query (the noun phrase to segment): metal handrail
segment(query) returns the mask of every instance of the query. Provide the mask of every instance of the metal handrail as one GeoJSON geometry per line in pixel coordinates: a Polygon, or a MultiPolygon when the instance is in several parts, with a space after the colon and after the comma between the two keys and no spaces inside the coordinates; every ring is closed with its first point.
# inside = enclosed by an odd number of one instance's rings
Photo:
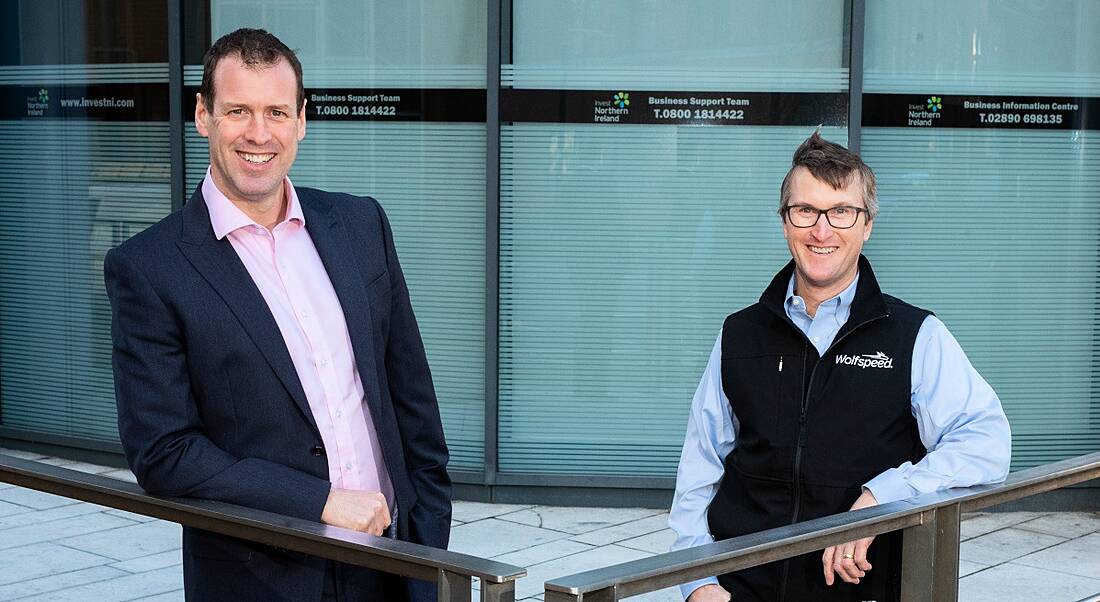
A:
{"type": "Polygon", "coordinates": [[[280,548],[437,583],[440,601],[470,602],[473,576],[480,579],[481,602],[510,602],[514,600],[516,580],[526,575],[526,570],[520,567],[459,553],[367,534],[310,521],[216,501],[194,499],[150,496],[136,484],[0,454],[0,481],[15,485],[131,512],[280,548]]]}
{"type": "Polygon", "coordinates": [[[723,574],[823,549],[829,546],[897,530],[903,530],[902,602],[955,602],[958,592],[959,527],[961,514],[1071,485],[1100,477],[1100,452],[1012,473],[1003,483],[945,490],[906,500],[824,517],[686,549],[553,579],[545,582],[544,602],[597,602],[614,601],[711,576],[723,574]]]}

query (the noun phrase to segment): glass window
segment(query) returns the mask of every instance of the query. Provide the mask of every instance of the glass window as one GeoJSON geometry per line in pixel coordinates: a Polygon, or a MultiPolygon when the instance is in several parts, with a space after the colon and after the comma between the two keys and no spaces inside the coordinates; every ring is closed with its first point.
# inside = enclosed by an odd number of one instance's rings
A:
{"type": "Polygon", "coordinates": [[[882,211],[867,250],[882,277],[884,289],[937,312],[959,340],[975,366],[999,393],[1013,428],[1014,470],[1093,451],[1100,446],[1100,394],[1094,384],[1098,354],[1097,323],[1100,204],[1100,144],[1095,131],[1080,128],[1080,110],[1059,110],[1055,105],[1085,104],[1100,93],[1100,5],[1092,1],[1036,2],[1021,0],[995,2],[933,0],[921,3],[867,2],[866,70],[862,146],[865,160],[878,172],[882,211]]]}
{"type": "MultiPolygon", "coordinates": [[[[484,461],[485,353],[485,107],[486,7],[484,0],[428,0],[409,2],[364,2],[360,0],[278,3],[255,0],[210,1],[208,14],[192,11],[210,23],[210,40],[241,27],[264,27],[296,51],[303,65],[309,125],[290,176],[297,185],[372,196],[380,201],[390,218],[434,378],[451,457],[450,469],[480,470],[484,461]],[[346,94],[400,96],[401,102],[329,103],[322,98],[346,94]],[[379,112],[394,106],[395,117],[379,112]]],[[[209,163],[206,142],[189,122],[186,133],[188,182],[192,188],[199,184],[209,163]]],[[[201,80],[203,48],[189,48],[185,82],[193,94],[201,80]]]]}
{"type": "Polygon", "coordinates": [[[169,213],[171,204],[167,96],[166,4],[162,3],[53,0],[0,3],[0,21],[8,34],[0,36],[0,399],[0,424],[25,436],[48,436],[118,444],[111,362],[110,309],[103,286],[102,261],[106,251],[169,213]]]}
{"type": "Polygon", "coordinates": [[[775,272],[789,259],[777,214],[779,186],[795,147],[822,121],[793,109],[809,105],[823,111],[826,137],[846,143],[845,2],[614,1],[602,2],[517,2],[513,10],[513,63],[503,67],[503,112],[510,123],[501,127],[499,465],[505,472],[672,476],[675,472],[692,396],[725,315],[754,302],[775,272]],[[692,99],[728,99],[719,105],[690,104],[692,99]]]}

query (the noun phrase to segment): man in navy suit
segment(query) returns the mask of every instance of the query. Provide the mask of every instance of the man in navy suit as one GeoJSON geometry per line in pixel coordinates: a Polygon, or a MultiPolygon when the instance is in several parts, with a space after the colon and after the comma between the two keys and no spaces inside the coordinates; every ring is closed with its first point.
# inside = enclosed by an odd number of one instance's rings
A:
{"type": "MultiPolygon", "coordinates": [[[[448,545],[451,509],[448,455],[428,365],[386,216],[375,200],[293,186],[287,176],[306,127],[301,65],[291,50],[266,31],[242,29],[222,37],[208,51],[195,113],[196,129],[209,140],[210,166],[205,179],[186,206],[107,254],[104,274],[113,312],[114,367],[121,442],[138,481],[149,493],[213,499],[442,548],[448,545]]],[[[371,600],[430,599],[434,589],[428,584],[186,527],[183,536],[184,576],[187,600],[371,600]]]]}

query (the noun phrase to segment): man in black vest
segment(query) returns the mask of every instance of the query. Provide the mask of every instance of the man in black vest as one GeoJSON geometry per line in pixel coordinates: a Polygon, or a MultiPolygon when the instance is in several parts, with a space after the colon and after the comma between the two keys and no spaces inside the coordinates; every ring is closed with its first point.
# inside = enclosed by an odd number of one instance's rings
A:
{"type": "MultiPolygon", "coordinates": [[[[977,373],[945,326],[932,314],[881,292],[861,246],[869,239],[878,207],[874,174],[859,156],[815,133],[798,148],[782,185],[779,213],[793,260],[776,275],[757,303],[726,318],[693,403],[669,522],[677,534],[674,550],[934,491],[1001,480],[1007,474],[1010,456],[1010,429],[996,394],[977,373]]],[[[684,585],[681,591],[690,602],[721,601],[867,601],[885,602],[899,599],[901,562],[900,533],[835,545],[827,550],[684,585]]]]}

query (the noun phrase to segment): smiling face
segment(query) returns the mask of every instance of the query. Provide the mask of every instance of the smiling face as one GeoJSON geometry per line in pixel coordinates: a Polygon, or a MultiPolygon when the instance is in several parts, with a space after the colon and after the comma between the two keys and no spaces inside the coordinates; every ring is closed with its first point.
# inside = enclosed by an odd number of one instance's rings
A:
{"type": "MultiPolygon", "coordinates": [[[[830,226],[825,216],[820,216],[816,224],[808,228],[795,228],[784,215],[784,235],[796,265],[796,285],[799,295],[819,302],[832,298],[844,290],[854,279],[858,270],[858,259],[864,242],[870,238],[873,222],[865,219],[866,213],[861,213],[852,228],[840,229],[830,226]]],[[[862,183],[858,174],[850,178],[846,186],[839,190],[817,179],[804,167],[797,167],[791,174],[789,205],[806,205],[821,209],[845,206],[864,208],[862,183]]]]}
{"type": "Polygon", "coordinates": [[[195,117],[197,132],[208,139],[212,179],[221,192],[248,214],[264,212],[284,203],[283,183],[295,159],[298,143],[305,135],[305,110],[297,110],[297,81],[292,68],[284,59],[270,66],[244,64],[238,56],[226,56],[218,62],[214,76],[214,102],[212,111],[208,111],[200,94],[197,100],[195,117]]]}

